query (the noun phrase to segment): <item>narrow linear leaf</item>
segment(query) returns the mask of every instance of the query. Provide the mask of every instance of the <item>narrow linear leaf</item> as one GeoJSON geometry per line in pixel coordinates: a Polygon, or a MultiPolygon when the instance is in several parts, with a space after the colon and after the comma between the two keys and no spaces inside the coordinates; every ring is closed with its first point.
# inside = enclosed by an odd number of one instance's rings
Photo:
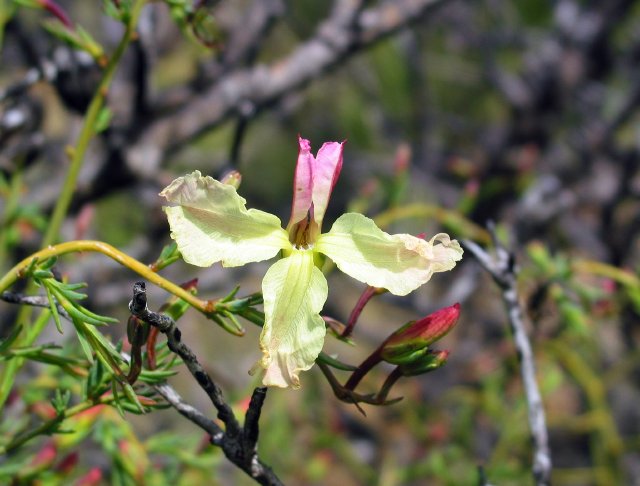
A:
{"type": "Polygon", "coordinates": [[[115,323],[119,323],[118,319],[110,317],[111,316],[105,316],[97,314],[83,307],[82,306],[81,310],[84,314],[90,318],[92,318],[100,321],[104,323],[104,324],[115,323]]]}
{"type": "Polygon", "coordinates": [[[80,283],[65,283],[64,286],[70,290],[77,290],[81,289],[86,288],[88,287],[87,283],[83,282],[78,282],[80,283]]]}
{"type": "Polygon", "coordinates": [[[80,343],[83,351],[90,363],[94,363],[93,349],[92,348],[84,334],[84,327],[80,324],[83,324],[74,318],[72,320],[80,343]]]}
{"type": "Polygon", "coordinates": [[[57,329],[60,334],[63,334],[63,330],[60,318],[57,307],[57,304],[48,286],[44,285],[45,290],[47,295],[47,297],[54,321],[57,329]]]}
{"type": "Polygon", "coordinates": [[[123,388],[125,395],[131,404],[135,405],[139,412],[143,414],[147,412],[145,410],[140,402],[133,388],[130,384],[125,382],[121,384],[123,388]]]}
{"type": "Polygon", "coordinates": [[[117,382],[116,380],[112,380],[111,385],[111,391],[114,398],[113,404],[114,404],[120,416],[123,418],[125,417],[124,411],[122,407],[122,403],[121,403],[117,388],[117,382]]]}
{"type": "Polygon", "coordinates": [[[60,304],[70,316],[74,319],[96,326],[103,326],[107,324],[100,320],[87,315],[83,312],[63,295],[54,287],[50,289],[60,304]]]}

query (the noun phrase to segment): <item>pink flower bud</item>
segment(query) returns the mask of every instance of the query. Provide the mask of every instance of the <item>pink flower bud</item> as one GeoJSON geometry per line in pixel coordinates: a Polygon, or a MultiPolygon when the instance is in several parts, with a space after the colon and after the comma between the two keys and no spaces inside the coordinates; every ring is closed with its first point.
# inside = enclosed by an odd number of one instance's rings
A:
{"type": "Polygon", "coordinates": [[[405,364],[425,354],[428,346],[448,333],[454,327],[459,317],[461,306],[457,303],[451,306],[436,311],[420,320],[408,323],[389,336],[381,346],[381,356],[384,361],[396,364],[405,364]]]}

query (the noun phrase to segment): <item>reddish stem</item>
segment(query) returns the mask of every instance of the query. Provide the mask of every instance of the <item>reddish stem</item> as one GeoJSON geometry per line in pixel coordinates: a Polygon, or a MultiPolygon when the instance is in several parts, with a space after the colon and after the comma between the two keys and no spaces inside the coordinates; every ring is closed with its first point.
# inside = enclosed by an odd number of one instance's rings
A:
{"type": "Polygon", "coordinates": [[[368,357],[364,360],[352,374],[344,386],[345,389],[350,390],[354,390],[355,388],[366,374],[376,365],[382,361],[381,354],[381,346],[368,357]]]}
{"type": "Polygon", "coordinates": [[[375,287],[368,286],[362,293],[352,311],[350,315],[346,326],[341,336],[341,337],[346,338],[351,335],[359,317],[365,306],[370,301],[372,297],[379,294],[383,292],[383,290],[375,287]]]}
{"type": "Polygon", "coordinates": [[[64,10],[53,0],[41,0],[41,6],[46,10],[53,15],[70,30],[75,29],[72,22],[64,10]]]}
{"type": "Polygon", "coordinates": [[[392,371],[385,381],[380,391],[377,396],[377,397],[381,402],[385,402],[389,392],[398,379],[403,376],[402,372],[399,366],[392,371]]]}

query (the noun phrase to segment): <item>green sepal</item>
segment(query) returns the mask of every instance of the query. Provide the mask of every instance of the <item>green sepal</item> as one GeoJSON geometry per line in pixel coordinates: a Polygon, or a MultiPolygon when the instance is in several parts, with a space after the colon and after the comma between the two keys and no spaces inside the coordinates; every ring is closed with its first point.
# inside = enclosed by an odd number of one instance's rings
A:
{"type": "Polygon", "coordinates": [[[390,349],[386,348],[380,353],[383,360],[391,364],[402,365],[411,363],[422,358],[427,353],[428,349],[424,344],[413,342],[396,346],[390,349]]]}

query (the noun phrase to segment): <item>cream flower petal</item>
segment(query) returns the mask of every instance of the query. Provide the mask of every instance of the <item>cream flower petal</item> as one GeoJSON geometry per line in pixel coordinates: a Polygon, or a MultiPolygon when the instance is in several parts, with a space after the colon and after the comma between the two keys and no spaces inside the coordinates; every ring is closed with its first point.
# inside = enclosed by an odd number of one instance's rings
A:
{"type": "Polygon", "coordinates": [[[406,295],[428,281],[433,273],[449,270],[462,258],[463,251],[458,242],[449,238],[446,234],[438,234],[428,241],[406,234],[390,235],[379,229],[372,220],[360,214],[348,213],[338,218],[329,232],[320,236],[314,249],[324,254],[333,260],[340,270],[354,278],[375,287],[385,288],[395,295],[406,295]]]}
{"type": "Polygon", "coordinates": [[[326,331],[324,322],[319,314],[327,298],[328,288],[326,280],[322,273],[313,263],[314,256],[312,251],[294,249],[289,257],[277,261],[267,272],[262,283],[265,315],[265,323],[260,339],[260,345],[263,355],[260,365],[266,370],[262,383],[266,386],[272,386],[300,388],[298,373],[312,367],[322,348],[326,331]]]}
{"type": "Polygon", "coordinates": [[[282,229],[279,218],[271,214],[255,209],[245,209],[246,200],[238,195],[234,187],[220,182],[210,177],[202,177],[199,171],[176,179],[159,194],[178,206],[165,207],[171,229],[171,237],[176,240],[179,249],[185,261],[194,265],[206,267],[220,261],[225,267],[240,266],[250,262],[262,261],[276,256],[281,249],[290,247],[287,233],[282,229]]]}

